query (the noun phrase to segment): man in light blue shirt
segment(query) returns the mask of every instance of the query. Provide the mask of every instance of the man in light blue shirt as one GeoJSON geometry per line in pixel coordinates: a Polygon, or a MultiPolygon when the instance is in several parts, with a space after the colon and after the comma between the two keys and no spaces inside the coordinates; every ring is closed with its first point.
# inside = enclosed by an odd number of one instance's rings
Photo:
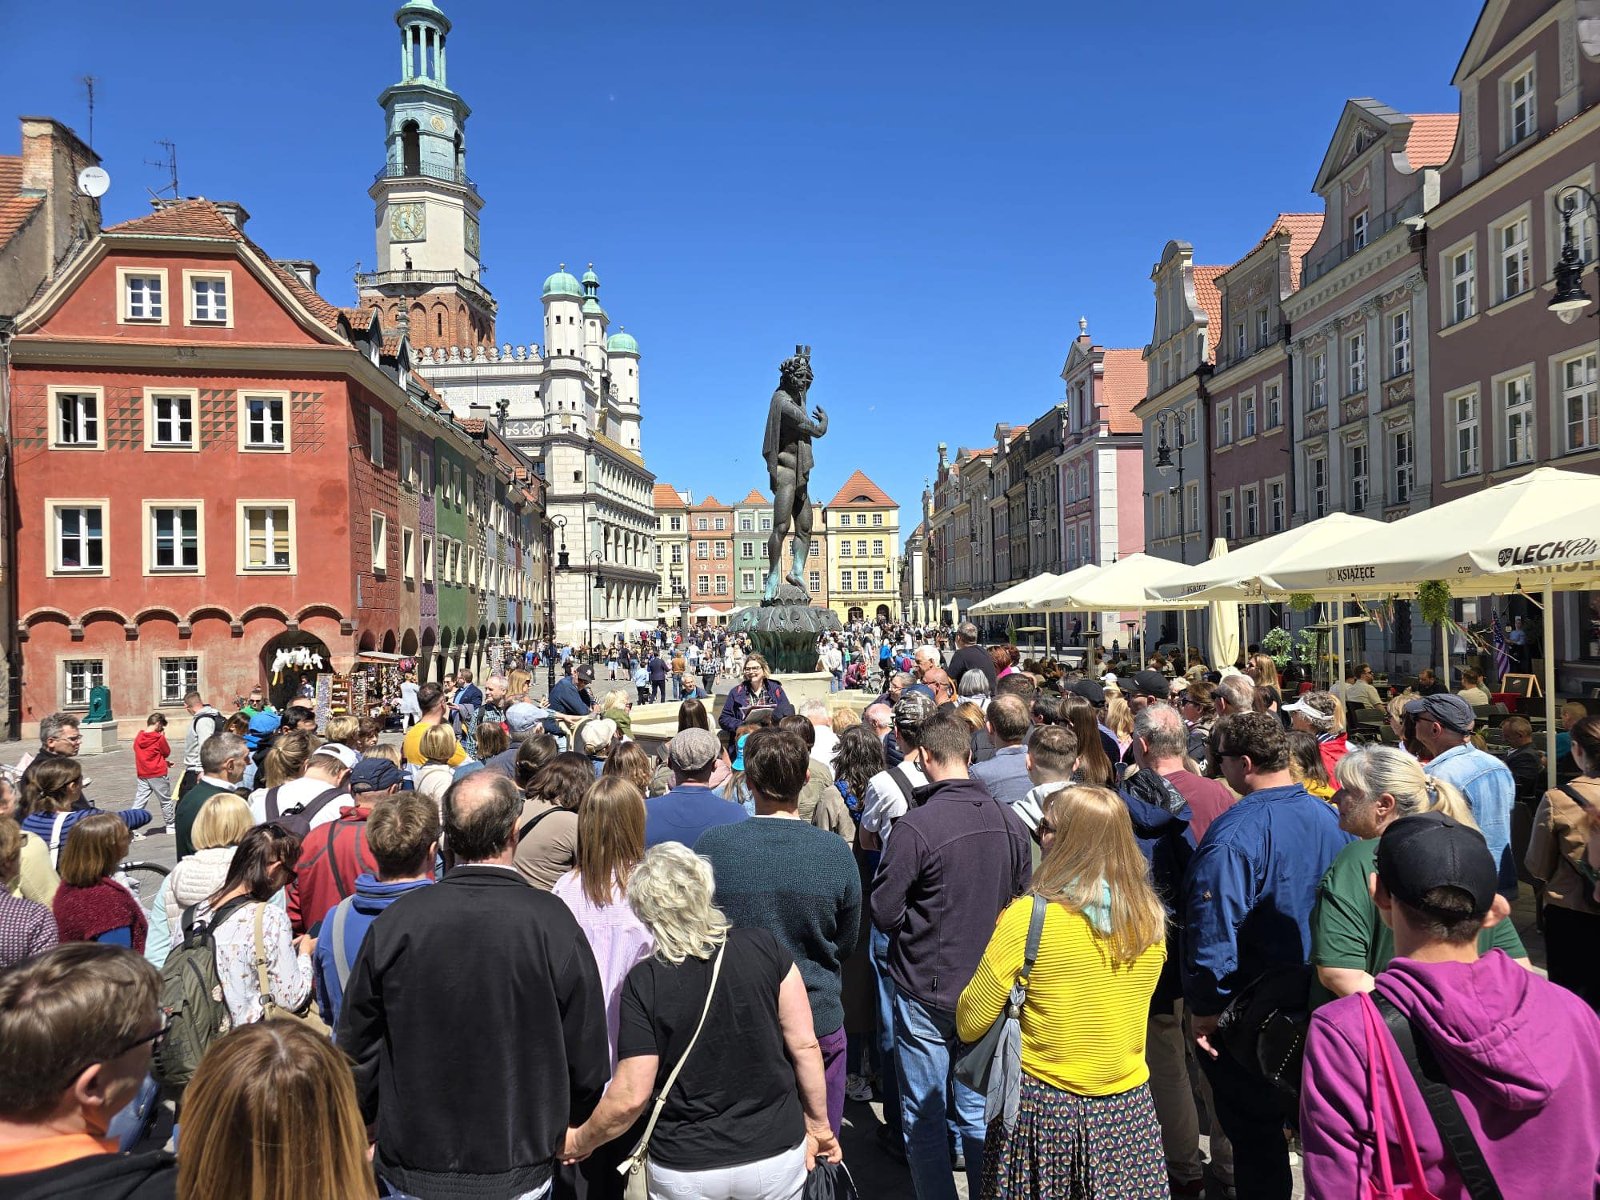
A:
{"type": "Polygon", "coordinates": [[[1459,696],[1443,692],[1414,699],[1406,705],[1405,714],[1416,719],[1416,737],[1434,756],[1423,768],[1427,775],[1450,782],[1464,794],[1498,867],[1499,891],[1509,899],[1517,895],[1516,865],[1510,847],[1509,821],[1516,792],[1515,778],[1503,761],[1469,744],[1475,718],[1470,704],[1459,696]]]}

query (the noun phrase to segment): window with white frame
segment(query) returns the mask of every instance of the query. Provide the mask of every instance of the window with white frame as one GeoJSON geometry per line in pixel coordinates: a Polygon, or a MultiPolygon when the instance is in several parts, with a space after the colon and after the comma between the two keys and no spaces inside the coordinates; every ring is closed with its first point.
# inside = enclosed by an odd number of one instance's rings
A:
{"type": "Polygon", "coordinates": [[[717,531],[725,531],[726,527],[726,518],[719,516],[714,519],[714,529],[717,531]]]}
{"type": "Polygon", "coordinates": [[[683,530],[682,518],[678,516],[672,516],[669,521],[669,530],[673,532],[679,532],[683,530]]]}
{"type": "Polygon", "coordinates": [[[1348,511],[1355,513],[1363,512],[1369,503],[1370,471],[1369,449],[1365,442],[1346,446],[1348,511]]]}
{"type": "Polygon", "coordinates": [[[867,515],[864,513],[857,513],[855,519],[855,524],[858,526],[865,526],[868,522],[867,515]]]}
{"type": "Polygon", "coordinates": [[[695,556],[697,560],[706,560],[710,558],[709,541],[697,541],[695,556]]]}
{"type": "Polygon", "coordinates": [[[1503,465],[1512,466],[1534,461],[1536,438],[1533,407],[1533,380],[1530,372],[1500,380],[1498,384],[1504,433],[1503,465]]]}
{"type": "Polygon", "coordinates": [[[279,572],[289,570],[292,565],[293,537],[291,508],[284,504],[241,504],[241,522],[243,529],[241,556],[243,570],[251,572],[279,572]]]}
{"type": "Polygon", "coordinates": [[[743,570],[741,574],[740,590],[747,592],[752,592],[755,588],[755,572],[748,570],[743,570]]]}
{"type": "Polygon", "coordinates": [[[1414,472],[1414,441],[1411,429],[1402,429],[1391,432],[1389,440],[1389,451],[1391,470],[1391,502],[1397,505],[1409,502],[1415,485],[1414,472]]]}
{"type": "Polygon", "coordinates": [[[1267,484],[1267,508],[1268,532],[1274,534],[1284,532],[1286,513],[1286,495],[1285,484],[1281,481],[1272,481],[1267,484]]]}
{"type": "Polygon", "coordinates": [[[671,551],[670,560],[672,565],[681,565],[683,557],[684,547],[678,544],[673,544],[670,549],[671,551]]]}
{"type": "Polygon", "coordinates": [[[772,519],[770,515],[764,515],[760,517],[759,526],[759,530],[763,532],[770,532],[772,528],[772,519]]]}
{"type": "Polygon", "coordinates": [[[738,518],[739,528],[740,532],[753,532],[754,526],[753,520],[751,516],[747,514],[743,514],[738,518]]]}
{"type": "Polygon", "coordinates": [[[1239,401],[1240,413],[1240,436],[1247,439],[1254,437],[1257,432],[1257,408],[1256,397],[1252,392],[1241,397],[1239,401]]]}
{"type": "Polygon", "coordinates": [[[882,557],[884,553],[884,543],[883,539],[873,539],[871,552],[874,557],[882,557]]]}
{"type": "Polygon", "coordinates": [[[710,576],[703,574],[697,576],[697,581],[696,590],[698,595],[705,596],[710,594],[710,576]]]}
{"type": "Polygon", "coordinates": [[[808,548],[807,558],[816,558],[820,557],[820,543],[816,540],[812,540],[808,548]]]}
{"type": "Polygon", "coordinates": [[[1066,561],[1069,567],[1076,566],[1078,555],[1076,527],[1066,529],[1066,561]]]}
{"type": "Polygon", "coordinates": [[[1084,561],[1091,561],[1093,557],[1093,541],[1090,524],[1086,521],[1080,524],[1079,531],[1079,551],[1084,561]]]}
{"type": "Polygon", "coordinates": [[[840,539],[839,544],[839,557],[852,557],[852,543],[847,539],[840,539]]]}
{"type": "Polygon", "coordinates": [[[413,454],[411,440],[402,436],[399,440],[399,452],[400,456],[399,477],[401,485],[408,488],[414,485],[413,472],[413,454]]]}
{"type": "Polygon", "coordinates": [[[821,576],[820,571],[813,570],[808,572],[808,586],[811,593],[815,595],[821,591],[821,576]]]}
{"type": "Polygon", "coordinates": [[[1449,253],[1447,277],[1448,294],[1447,307],[1451,323],[1459,323],[1472,317],[1477,312],[1475,246],[1468,245],[1449,253]]]}
{"type": "Polygon", "coordinates": [[[1313,410],[1321,409],[1327,405],[1327,356],[1325,351],[1318,351],[1310,355],[1308,364],[1309,384],[1309,407],[1313,410]]]}
{"type": "Polygon", "coordinates": [[[228,275],[222,274],[213,275],[189,273],[188,277],[189,293],[189,319],[191,323],[225,325],[229,323],[228,275]]]}
{"type": "Polygon", "coordinates": [[[741,556],[747,558],[752,558],[755,556],[754,543],[750,541],[745,541],[741,543],[741,556]]]}
{"type": "Polygon", "coordinates": [[[403,577],[407,582],[415,579],[415,534],[413,530],[402,527],[402,561],[403,577]]]}
{"type": "Polygon", "coordinates": [[[1242,320],[1234,324],[1234,359],[1243,359],[1247,354],[1246,325],[1242,320]]]}
{"type": "Polygon", "coordinates": [[[1481,468],[1481,433],[1479,392],[1474,388],[1455,395],[1449,399],[1450,411],[1455,423],[1453,473],[1455,477],[1477,475],[1481,468]]]}
{"type": "Polygon", "coordinates": [[[695,527],[697,531],[708,531],[708,519],[704,517],[697,517],[695,527]]]}
{"type": "Polygon", "coordinates": [[[123,292],[122,297],[123,305],[122,318],[124,322],[144,322],[158,324],[165,323],[166,317],[165,300],[165,271],[139,272],[125,269],[122,273],[123,292]]]}
{"type": "Polygon", "coordinates": [[[54,572],[61,573],[104,574],[106,569],[103,507],[96,505],[58,504],[53,506],[53,532],[55,540],[54,572]]]}
{"type": "Polygon", "coordinates": [[[52,391],[54,416],[51,443],[52,447],[102,449],[100,411],[101,396],[98,390],[83,390],[57,389],[52,391]]]}
{"type": "Polygon", "coordinates": [[[189,692],[199,691],[198,657],[188,656],[184,657],[163,657],[158,660],[159,690],[159,707],[176,707],[182,705],[189,692]]]}
{"type": "Polygon", "coordinates": [[[1263,386],[1264,429],[1274,429],[1282,426],[1282,400],[1281,383],[1271,381],[1263,386]]]}
{"type": "Polygon", "coordinates": [[[1315,518],[1326,516],[1328,511],[1328,464],[1326,455],[1320,454],[1307,458],[1308,478],[1310,486],[1310,514],[1315,518]]]}
{"type": "Polygon", "coordinates": [[[449,577],[452,584],[461,585],[464,581],[462,565],[462,544],[452,539],[450,543],[450,564],[449,577]]]}
{"type": "Polygon", "coordinates": [[[1502,103],[1504,115],[1504,147],[1509,148],[1525,141],[1534,136],[1537,130],[1536,93],[1534,66],[1531,64],[1502,81],[1502,103]]]}
{"type": "Polygon", "coordinates": [[[424,534],[421,538],[421,576],[423,581],[432,583],[435,579],[434,566],[434,548],[433,539],[424,534]]]}
{"type": "Polygon", "coordinates": [[[1256,317],[1256,342],[1257,348],[1264,348],[1270,340],[1269,309],[1264,306],[1257,310],[1256,317]]]}
{"type": "Polygon", "coordinates": [[[840,573],[840,583],[839,590],[842,592],[852,592],[852,584],[853,574],[850,570],[845,570],[840,573]]]}
{"type": "Polygon", "coordinates": [[[1235,497],[1231,491],[1220,494],[1218,498],[1218,523],[1220,536],[1230,541],[1235,538],[1235,497]]]}
{"type": "Polygon", "coordinates": [[[281,450],[286,448],[286,400],[284,396],[271,394],[245,394],[241,400],[245,417],[245,431],[244,448],[248,450],[281,450]]]}
{"type": "Polygon", "coordinates": [[[1496,228],[1495,235],[1499,266],[1498,289],[1500,302],[1512,298],[1528,290],[1531,286],[1531,221],[1529,215],[1524,214],[1496,228]]]}
{"type": "Polygon", "coordinates": [[[1226,446],[1231,444],[1233,440],[1233,415],[1231,402],[1223,402],[1218,404],[1217,415],[1217,446],[1226,446]]]}
{"type": "Polygon", "coordinates": [[[1366,208],[1353,215],[1350,219],[1350,244],[1352,252],[1362,250],[1368,242],[1369,222],[1369,213],[1366,208]]]}
{"type": "Polygon", "coordinates": [[[149,564],[152,571],[167,573],[197,572],[200,568],[200,522],[198,506],[192,505],[152,505],[148,508],[150,527],[149,564]]]}
{"type": "Polygon", "coordinates": [[[1563,393],[1563,408],[1566,430],[1566,449],[1568,453],[1600,446],[1600,407],[1597,403],[1596,380],[1596,355],[1592,352],[1564,361],[1560,368],[1563,393]]]}
{"type": "Polygon", "coordinates": [[[727,558],[727,544],[719,541],[714,544],[714,557],[719,560],[727,558]]]}
{"type": "Polygon", "coordinates": [[[1412,330],[1411,313],[1409,309],[1402,309],[1389,315],[1390,378],[1403,376],[1412,370],[1412,330]]]}
{"type": "Polygon", "coordinates": [[[150,447],[158,449],[191,449],[195,448],[194,427],[194,397],[192,393],[167,393],[155,392],[150,394],[149,406],[150,434],[150,447]]]}
{"type": "Polygon", "coordinates": [[[886,572],[881,569],[875,569],[872,573],[872,591],[880,593],[885,590],[886,572]]]}
{"type": "Polygon", "coordinates": [[[1190,483],[1185,486],[1185,507],[1187,511],[1188,519],[1186,525],[1177,531],[1180,535],[1200,532],[1200,491],[1197,483],[1190,483]]]}
{"type": "Polygon", "coordinates": [[[1260,536],[1260,515],[1259,488],[1254,485],[1240,488],[1240,499],[1239,503],[1242,523],[1242,537],[1253,538],[1260,536]]]}
{"type": "Polygon", "coordinates": [[[1347,394],[1357,394],[1366,390],[1366,336],[1364,332],[1354,332],[1349,337],[1346,344],[1347,394]]]}
{"type": "Polygon", "coordinates": [[[866,557],[868,553],[868,544],[866,539],[858,539],[855,543],[857,557],[866,557]]]}
{"type": "Polygon", "coordinates": [[[69,709],[83,709],[89,706],[91,693],[94,688],[104,686],[104,661],[97,659],[74,659],[63,661],[63,707],[69,709]]]}
{"type": "Polygon", "coordinates": [[[857,590],[863,592],[868,591],[868,572],[860,569],[857,573],[857,590]]]}
{"type": "Polygon", "coordinates": [[[1596,229],[1594,212],[1574,185],[1579,184],[1592,189],[1592,177],[1586,172],[1581,178],[1569,181],[1556,190],[1555,201],[1563,218],[1549,223],[1552,236],[1551,262],[1557,261],[1564,245],[1566,228],[1570,224],[1575,245],[1585,265],[1596,260],[1596,229]]]}
{"type": "MultiPolygon", "coordinates": [[[[431,493],[433,489],[433,469],[431,455],[419,451],[418,455],[420,468],[419,477],[419,489],[425,494],[431,493]]],[[[542,463],[537,465],[542,467],[542,463]]]]}

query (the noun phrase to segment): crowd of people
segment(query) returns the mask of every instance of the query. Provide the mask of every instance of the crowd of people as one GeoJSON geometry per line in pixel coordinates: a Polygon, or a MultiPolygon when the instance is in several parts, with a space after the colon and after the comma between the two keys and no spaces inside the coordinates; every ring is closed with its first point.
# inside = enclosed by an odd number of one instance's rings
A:
{"type": "Polygon", "coordinates": [[[525,672],[409,685],[399,746],[367,720],[265,706],[225,715],[192,694],[178,786],[168,789],[166,723],[155,713],[135,746],[139,792],[125,809],[88,798],[71,714],[48,717],[28,766],[0,794],[0,1197],[616,1197],[791,1198],[841,1162],[848,1103],[883,1102],[876,1137],[922,1200],[974,1197],[1289,1197],[1297,1154],[1309,1196],[1472,1195],[1486,1174],[1504,1197],[1593,1196],[1600,1173],[1600,987],[1593,953],[1600,924],[1600,718],[1574,713],[1567,730],[1573,780],[1545,791],[1540,758],[1511,718],[1502,755],[1478,744],[1474,701],[1428,681],[1390,697],[1359,667],[1337,690],[1296,690],[1266,654],[1220,670],[1163,656],[1078,667],[1026,659],[964,625],[949,631],[856,627],[820,639],[817,662],[849,696],[792,696],[758,653],[719,631],[564,654],[557,686],[536,699],[525,672]],[[171,833],[179,861],[151,897],[118,875],[132,838],[171,833]],[[1542,896],[1548,979],[1533,970],[1509,904],[1529,884],[1542,896]],[[670,692],[678,704],[670,739],[634,737],[632,707],[670,692]],[[974,1048],[1014,1020],[1015,1068],[973,1072],[974,1048]],[[1383,742],[1356,733],[1368,710],[1393,731],[1383,742]]]}

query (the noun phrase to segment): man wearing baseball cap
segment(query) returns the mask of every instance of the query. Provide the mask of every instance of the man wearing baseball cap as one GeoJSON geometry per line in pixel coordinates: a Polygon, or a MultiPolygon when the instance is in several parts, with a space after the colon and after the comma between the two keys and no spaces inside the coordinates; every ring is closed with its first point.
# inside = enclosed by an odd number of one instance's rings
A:
{"type": "Polygon", "coordinates": [[[299,808],[299,814],[311,829],[338,820],[341,806],[350,800],[348,783],[352,771],[361,759],[357,753],[341,743],[328,742],[310,755],[303,775],[280,786],[266,789],[259,800],[251,799],[252,814],[257,823],[266,823],[299,808]]]}
{"type": "Polygon", "coordinates": [[[719,796],[710,786],[710,780],[723,750],[719,738],[707,729],[691,727],[678,732],[668,744],[668,764],[672,772],[674,786],[662,796],[646,799],[646,848],[666,842],[679,842],[692,848],[702,833],[714,826],[747,819],[748,815],[742,805],[719,796]]]}
{"type": "Polygon", "coordinates": [[[1508,916],[1496,862],[1483,835],[1437,811],[1400,818],[1383,831],[1376,853],[1373,897],[1383,921],[1393,929],[1396,957],[1376,978],[1374,991],[1343,997],[1315,1011],[1305,1048],[1300,1123],[1307,1195],[1363,1195],[1377,1174],[1373,1105],[1382,1103],[1391,1153],[1397,1153],[1388,1087],[1395,1088],[1416,1141],[1424,1178],[1409,1180],[1419,1194],[1468,1195],[1458,1157],[1446,1147],[1394,1031],[1408,1032],[1425,1074],[1446,1084],[1445,1101],[1459,1110],[1461,1122],[1505,1200],[1521,1197],[1591,1196],[1600,1165],[1600,1122],[1594,1121],[1594,1098],[1600,1095],[1600,1020],[1579,997],[1516,964],[1499,948],[1480,955],[1478,934],[1508,916]],[[1388,1065],[1379,1057],[1380,1100],[1369,1095],[1369,1046],[1387,1050],[1388,1065]]]}
{"type": "Polygon", "coordinates": [[[1516,794],[1515,778],[1503,761],[1476,748],[1470,741],[1475,719],[1471,706],[1456,694],[1441,692],[1416,698],[1405,705],[1404,713],[1415,720],[1416,737],[1433,756],[1422,768],[1428,775],[1447,780],[1463,792],[1498,867],[1500,892],[1509,899],[1517,894],[1516,866],[1510,844],[1510,818],[1516,794]]]}
{"type": "Polygon", "coordinates": [[[594,678],[593,667],[587,664],[580,664],[571,675],[557,681],[549,696],[550,708],[556,713],[579,718],[586,717],[597,711],[589,687],[594,678]]]}
{"type": "MultiPolygon", "coordinates": [[[[338,796],[337,819],[314,827],[304,840],[295,876],[286,890],[287,911],[295,933],[314,933],[326,911],[352,893],[358,876],[376,869],[367,845],[367,821],[375,805],[400,792],[404,779],[401,769],[384,758],[363,758],[347,773],[348,796],[338,796]]],[[[312,756],[313,762],[323,757],[320,753],[312,756]]]]}

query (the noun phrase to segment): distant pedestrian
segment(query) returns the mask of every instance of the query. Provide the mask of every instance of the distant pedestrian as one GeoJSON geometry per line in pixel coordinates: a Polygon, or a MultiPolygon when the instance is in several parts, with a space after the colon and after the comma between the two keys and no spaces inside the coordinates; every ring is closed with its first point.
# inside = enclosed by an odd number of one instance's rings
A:
{"type": "Polygon", "coordinates": [[[152,799],[156,800],[163,822],[161,833],[171,832],[175,821],[175,806],[169,777],[171,748],[165,733],[167,719],[161,712],[153,712],[147,719],[146,727],[135,736],[133,743],[136,779],[134,807],[148,810],[152,799]]]}

